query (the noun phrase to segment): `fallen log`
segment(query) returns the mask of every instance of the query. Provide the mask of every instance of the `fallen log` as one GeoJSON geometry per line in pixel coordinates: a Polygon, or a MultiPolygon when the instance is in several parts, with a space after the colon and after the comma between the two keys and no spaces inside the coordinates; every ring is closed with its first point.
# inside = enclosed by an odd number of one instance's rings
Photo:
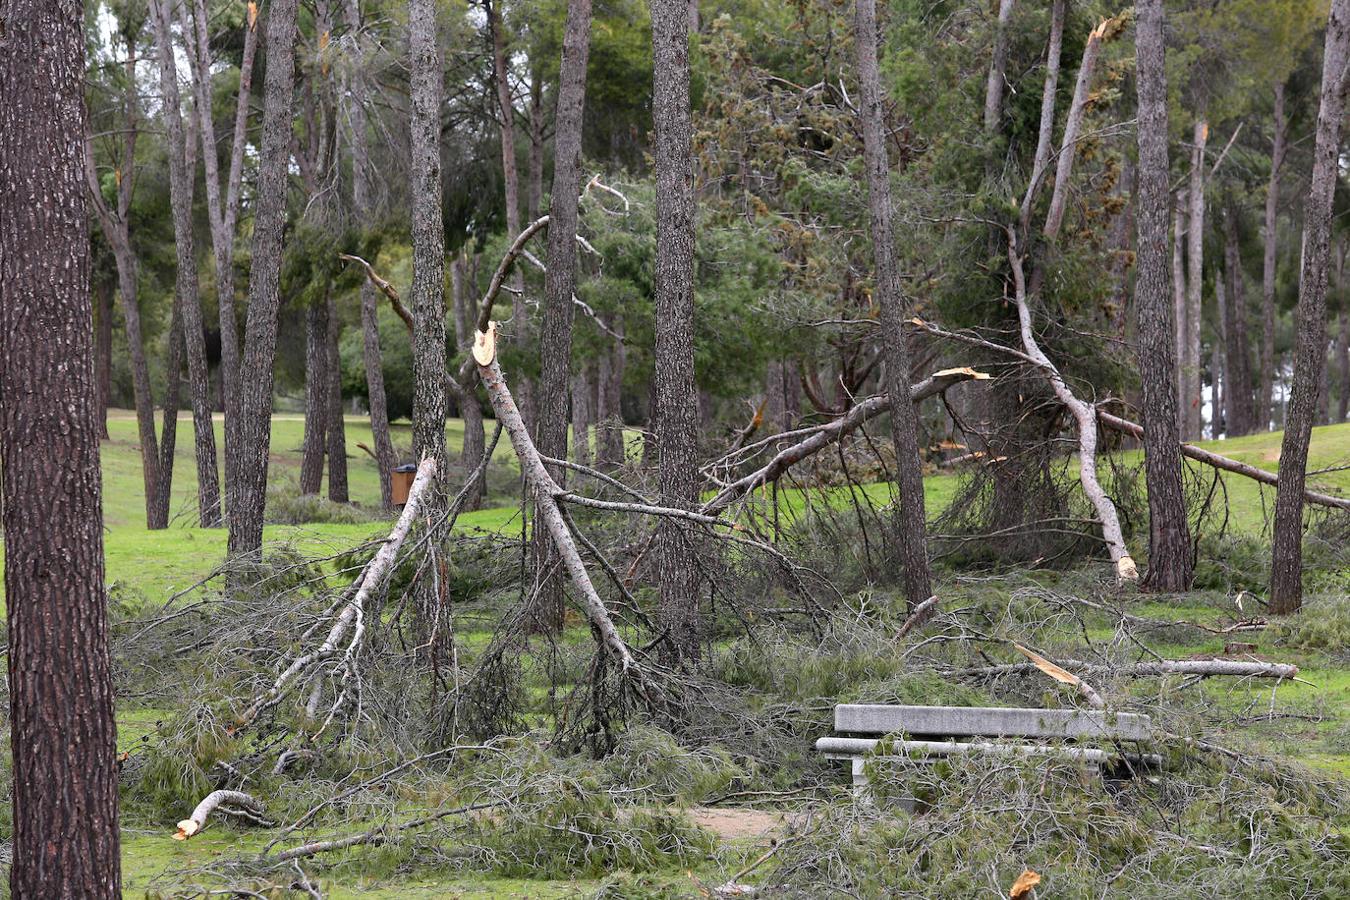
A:
{"type": "Polygon", "coordinates": [[[186,841],[203,829],[212,813],[223,804],[229,804],[243,808],[255,817],[263,812],[263,808],[261,803],[248,794],[240,791],[218,790],[209,794],[201,800],[189,817],[177,823],[177,830],[173,836],[175,840],[186,841]]]}
{"type": "MultiPolygon", "coordinates": [[[[1180,449],[1184,456],[1213,467],[1236,474],[1273,486],[1278,484],[1277,474],[1183,442],[1180,449]]],[[[1143,437],[1144,429],[1141,425],[1111,414],[1098,407],[1096,416],[1105,426],[1139,439],[1143,437]]],[[[1304,494],[1305,502],[1350,511],[1350,499],[1321,493],[1305,488],[1304,494]]]]}
{"type": "Polygon", "coordinates": [[[507,385],[496,355],[496,323],[489,323],[488,329],[477,333],[472,356],[478,367],[479,375],[500,425],[505,429],[519,460],[522,472],[535,504],[536,515],[549,534],[572,584],[581,595],[583,611],[599,636],[603,650],[611,657],[625,678],[630,680],[641,697],[653,708],[661,706],[661,694],[618,631],[608,610],[593,584],[570,531],[558,506],[558,496],[565,493],[548,472],[531,438],[507,385]]]}
{"type": "MultiPolygon", "coordinates": [[[[763,467],[723,487],[700,511],[706,515],[714,514],[741,497],[764,485],[776,480],[794,465],[854,432],[866,422],[890,410],[891,406],[888,395],[870,397],[859,403],[843,417],[819,427],[802,440],[780,451],[763,467]]],[[[966,367],[938,371],[924,381],[911,385],[911,400],[917,403],[964,381],[989,379],[991,375],[966,367]]]]}

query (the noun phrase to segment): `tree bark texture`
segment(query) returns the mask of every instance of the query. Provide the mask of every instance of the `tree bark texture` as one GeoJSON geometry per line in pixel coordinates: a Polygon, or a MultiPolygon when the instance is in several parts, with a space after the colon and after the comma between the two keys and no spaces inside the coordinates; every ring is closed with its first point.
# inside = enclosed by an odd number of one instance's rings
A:
{"type": "Polygon", "coordinates": [[[1137,174],[1135,307],[1144,419],[1145,471],[1150,523],[1149,564],[1143,583],[1147,589],[1168,592],[1188,590],[1193,574],[1189,528],[1182,484],[1182,464],[1179,443],[1176,378],[1175,292],[1169,297],[1168,258],[1169,181],[1167,103],[1162,0],[1142,0],[1138,3],[1136,36],[1138,112],[1137,136],[1139,157],[1137,174]]]}
{"type": "MultiPolygon", "coordinates": [[[[442,485],[446,468],[445,422],[446,412],[445,309],[444,284],[444,228],[441,209],[440,110],[443,87],[437,40],[435,5],[431,0],[411,0],[409,8],[409,33],[412,111],[411,115],[413,279],[411,297],[414,319],[414,378],[413,447],[417,458],[435,458],[442,485]]],[[[443,490],[437,490],[432,500],[433,507],[444,503],[443,490]]]]}
{"type": "Polygon", "coordinates": [[[197,274],[192,213],[195,173],[195,130],[185,139],[171,27],[173,14],[167,0],[155,0],[152,16],[155,21],[166,144],[170,173],[170,191],[176,255],[176,275],[175,290],[182,317],[182,332],[189,376],[189,388],[194,428],[194,450],[198,487],[198,514],[201,527],[219,527],[222,522],[219,468],[217,462],[210,379],[197,274]]]}
{"type": "Polygon", "coordinates": [[[875,294],[880,307],[884,350],[884,383],[892,404],[891,426],[896,458],[897,489],[899,493],[898,515],[895,522],[897,555],[901,564],[906,597],[911,610],[933,595],[926,543],[926,523],[921,460],[919,454],[917,414],[909,401],[909,355],[904,331],[905,301],[900,292],[899,269],[894,242],[884,116],[877,57],[876,0],[856,0],[855,44],[861,97],[860,113],[863,136],[875,278],[875,294]]]}
{"type": "MultiPolygon", "coordinates": [[[[659,489],[662,505],[690,509],[698,496],[697,448],[697,405],[694,360],[694,270],[695,229],[689,55],[689,5],[687,0],[653,0],[651,5],[654,60],[654,98],[657,245],[655,275],[655,430],[659,489]]],[[[689,534],[673,520],[663,519],[657,526],[658,622],[669,633],[674,655],[693,661],[700,657],[703,627],[698,598],[698,579],[694,545],[689,534]]]]}
{"type": "Polygon", "coordinates": [[[2,486],[11,746],[13,753],[11,895],[17,898],[119,898],[120,894],[116,739],[104,583],[99,431],[90,294],[90,247],[86,215],[83,6],[73,0],[0,0],[0,201],[0,417],[0,474],[2,486]]]}
{"type": "Polygon", "coordinates": [[[272,0],[267,13],[268,60],[264,89],[264,118],[259,153],[247,322],[240,370],[239,409],[233,424],[234,440],[227,450],[236,454],[236,482],[229,518],[229,552],[232,557],[257,557],[261,549],[269,456],[281,256],[292,132],[295,36],[297,0],[272,0]]]}
{"type": "Polygon", "coordinates": [[[1281,451],[1273,536],[1270,611],[1277,614],[1298,611],[1302,600],[1302,513],[1308,448],[1323,368],[1326,364],[1326,303],[1333,198],[1337,180],[1344,98],[1343,94],[1347,53],[1350,49],[1350,0],[1333,0],[1327,29],[1322,75],[1322,85],[1309,194],[1304,209],[1304,252],[1299,287],[1298,322],[1294,368],[1281,451]]]}

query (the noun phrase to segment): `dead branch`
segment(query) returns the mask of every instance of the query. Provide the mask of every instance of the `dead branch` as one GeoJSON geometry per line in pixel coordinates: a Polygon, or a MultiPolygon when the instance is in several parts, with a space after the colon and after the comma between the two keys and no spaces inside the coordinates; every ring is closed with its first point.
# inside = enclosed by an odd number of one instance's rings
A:
{"type": "Polygon", "coordinates": [[[572,535],[559,509],[557,499],[563,492],[548,472],[531,438],[507,385],[496,356],[496,323],[489,323],[488,329],[477,334],[472,355],[499,423],[507,432],[521,465],[522,472],[536,505],[536,514],[549,533],[572,583],[581,594],[583,610],[600,637],[603,649],[612,658],[625,678],[630,679],[640,696],[652,707],[660,706],[661,694],[616,628],[607,608],[592,583],[572,535]]]}
{"type": "Polygon", "coordinates": [[[175,840],[186,841],[204,828],[211,813],[223,804],[230,804],[259,815],[263,810],[262,804],[250,795],[241,791],[218,790],[209,794],[201,800],[188,818],[177,822],[177,830],[173,836],[175,840]]]}
{"type": "MultiPolygon", "coordinates": [[[[761,486],[776,480],[792,466],[852,433],[867,421],[890,410],[889,396],[879,395],[860,402],[846,416],[816,428],[803,440],[782,450],[766,465],[726,486],[699,511],[705,515],[715,514],[736,500],[761,486]]],[[[987,379],[992,376],[967,367],[939,371],[923,381],[911,386],[911,399],[915,403],[939,393],[960,382],[987,379]]]]}
{"type": "MultiPolygon", "coordinates": [[[[1201,463],[1273,486],[1278,484],[1278,474],[1267,471],[1183,442],[1181,448],[1182,454],[1201,463]]],[[[1105,425],[1115,430],[1142,440],[1145,431],[1141,425],[1111,414],[1098,407],[1096,416],[1105,425]]],[[[1305,502],[1350,511],[1350,498],[1343,498],[1304,489],[1305,502]]]]}
{"type": "Polygon", "coordinates": [[[1122,581],[1137,581],[1137,568],[1127,548],[1115,506],[1100,484],[1097,475],[1097,426],[1093,407],[1080,399],[1069,389],[1058,369],[1041,350],[1033,332],[1021,254],[1019,250],[1015,231],[1009,227],[1006,231],[1008,242],[1007,253],[1014,280],[1014,300],[1018,314],[1023,348],[1027,355],[1033,358],[1044,373],[1058,399],[1068,408],[1076,420],[1079,440],[1079,466],[1080,482],[1097,515],[1118,579],[1122,581]]]}
{"type": "Polygon", "coordinates": [[[363,267],[370,282],[385,295],[394,311],[403,321],[410,332],[414,326],[414,321],[411,313],[402,302],[399,294],[392,284],[377,274],[369,262],[358,256],[339,253],[339,258],[348,261],[355,262],[363,267]]]}
{"type": "Polygon", "coordinates": [[[391,573],[398,553],[419,513],[425,494],[434,481],[437,467],[434,458],[428,457],[420,463],[404,509],[389,536],[362,572],[352,599],[345,604],[321,646],[312,652],[297,657],[277,678],[269,689],[257,698],[239,718],[240,726],[250,723],[262,710],[275,703],[289,690],[300,675],[311,667],[336,654],[339,644],[352,634],[345,653],[350,657],[359,646],[365,630],[364,612],[366,603],[383,585],[391,573]]]}

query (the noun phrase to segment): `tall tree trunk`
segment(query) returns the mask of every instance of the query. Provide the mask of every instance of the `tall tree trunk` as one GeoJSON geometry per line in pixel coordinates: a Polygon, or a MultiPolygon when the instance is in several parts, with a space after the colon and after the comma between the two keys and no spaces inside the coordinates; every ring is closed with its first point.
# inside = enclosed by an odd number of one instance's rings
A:
{"type": "Polygon", "coordinates": [[[1263,431],[1270,428],[1274,413],[1273,392],[1275,377],[1275,325],[1276,319],[1275,300],[1278,240],[1278,209],[1281,172],[1286,153],[1287,124],[1285,114],[1285,84],[1278,80],[1274,86],[1273,138],[1270,177],[1266,196],[1263,238],[1262,330],[1260,348],[1260,378],[1256,401],[1257,427],[1263,431]]]}
{"type": "MultiPolygon", "coordinates": [[[[655,0],[651,3],[654,62],[653,117],[656,131],[654,152],[656,183],[657,244],[655,271],[655,364],[653,388],[659,490],[663,505],[692,509],[698,498],[696,384],[694,361],[694,271],[695,225],[689,56],[689,0],[655,0]]],[[[658,622],[669,633],[668,654],[675,659],[699,660],[704,627],[698,601],[698,573],[692,537],[672,519],[663,518],[657,529],[658,622]]]]}
{"type": "Polygon", "coordinates": [[[111,282],[103,278],[95,278],[93,285],[93,293],[97,300],[95,308],[95,365],[98,405],[101,437],[105,439],[109,437],[107,424],[111,398],[112,317],[112,301],[113,287],[111,282]]]}
{"type": "MultiPolygon", "coordinates": [[[[414,375],[415,383],[413,425],[414,455],[420,459],[430,456],[437,460],[439,474],[446,471],[445,421],[446,415],[445,303],[444,292],[444,228],[441,209],[440,112],[443,87],[433,0],[411,0],[409,8],[409,33],[412,109],[411,121],[413,277],[411,298],[414,318],[414,375]]],[[[443,488],[433,504],[444,505],[443,488]]],[[[438,476],[444,485],[444,474],[438,476]]]]}
{"type": "Polygon", "coordinates": [[[1225,222],[1225,265],[1229,287],[1224,319],[1224,333],[1226,349],[1226,370],[1228,377],[1225,393],[1227,434],[1232,437],[1250,433],[1254,427],[1253,390],[1250,366],[1247,321],[1246,281],[1241,256],[1236,225],[1236,211],[1230,209],[1225,222]]]}
{"type": "MultiPolygon", "coordinates": [[[[240,370],[238,411],[234,423],[234,442],[227,441],[227,452],[236,454],[236,480],[229,517],[229,554],[234,558],[259,556],[261,550],[269,457],[281,257],[292,127],[295,40],[297,0],[273,0],[268,9],[267,30],[268,61],[264,89],[264,116],[258,166],[247,321],[240,370]]],[[[227,434],[232,427],[227,415],[227,434]]]]}
{"type": "Polygon", "coordinates": [[[773,430],[785,430],[786,404],[784,365],[781,361],[772,361],[766,366],[765,387],[765,396],[761,411],[763,423],[773,430]]]}
{"type": "Polygon", "coordinates": [[[348,473],[340,358],[340,333],[341,325],[335,301],[330,290],[327,300],[327,331],[325,345],[326,349],[327,401],[328,410],[326,452],[328,460],[328,497],[332,502],[349,503],[348,473]]]}
{"type": "Polygon", "coordinates": [[[1135,305],[1143,401],[1146,486],[1149,506],[1150,539],[1149,566],[1143,583],[1147,589],[1165,593],[1189,589],[1193,572],[1189,529],[1182,487],[1182,465],[1179,445],[1176,378],[1175,297],[1168,296],[1168,219],[1169,187],[1167,90],[1165,72],[1162,0],[1141,0],[1136,7],[1138,122],[1136,130],[1139,154],[1138,172],[1135,305]]]}
{"type": "Polygon", "coordinates": [[[1282,443],[1274,520],[1270,612],[1283,615],[1300,609],[1302,598],[1302,515],[1308,447],[1322,369],[1326,363],[1326,300],[1332,207],[1338,172],[1347,53],[1350,48],[1350,0],[1333,0],[1327,29],[1322,76],[1322,87],[1309,195],[1305,205],[1304,250],[1299,286],[1298,323],[1294,370],[1282,443]]]}
{"type": "Polygon", "coordinates": [[[84,29],[82,4],[69,0],[0,0],[0,198],[0,301],[0,460],[8,645],[9,729],[13,755],[11,897],[112,899],[120,896],[118,794],[113,687],[107,633],[99,436],[90,291],[90,248],[85,201],[84,29]]]}
{"type": "MultiPolygon", "coordinates": [[[[258,40],[255,9],[247,12],[233,132],[231,139],[229,164],[222,198],[213,116],[207,7],[206,0],[194,0],[195,42],[185,37],[188,60],[192,68],[196,111],[204,165],[207,203],[214,259],[221,345],[220,373],[222,406],[227,422],[238,416],[240,354],[235,305],[234,244],[240,201],[244,148],[246,142],[253,69],[258,40]]],[[[227,425],[224,432],[225,454],[225,513],[230,511],[232,486],[236,480],[235,470],[240,454],[232,445],[236,431],[227,425]]]]}
{"type": "Polygon", "coordinates": [[[875,268],[875,292],[881,311],[882,336],[885,347],[885,385],[892,402],[891,423],[896,456],[897,486],[900,496],[898,515],[895,523],[898,554],[902,566],[906,597],[912,610],[933,594],[926,545],[926,525],[922,469],[919,454],[917,413],[909,398],[909,356],[904,332],[905,304],[900,292],[898,261],[895,254],[884,116],[877,58],[876,0],[856,0],[855,42],[861,97],[860,113],[868,187],[871,234],[875,268]]]}
{"type": "Polygon", "coordinates": [[[211,399],[211,388],[197,273],[192,215],[196,153],[195,130],[185,139],[171,29],[173,15],[167,0],[156,0],[152,14],[156,28],[162,100],[170,174],[170,193],[176,252],[176,293],[182,313],[182,329],[188,367],[190,398],[194,427],[194,452],[197,472],[199,521],[202,527],[219,527],[222,522],[220,487],[211,399]]]}
{"type": "Polygon", "coordinates": [[[330,409],[328,398],[327,354],[328,308],[326,302],[312,301],[306,309],[306,343],[304,432],[299,483],[301,495],[318,494],[321,488],[327,442],[327,431],[330,409]]]}
{"type": "Polygon", "coordinates": [[[1205,148],[1209,123],[1202,117],[1194,124],[1192,158],[1188,197],[1190,204],[1188,223],[1186,315],[1183,370],[1186,387],[1184,414],[1186,425],[1183,436],[1188,439],[1198,439],[1201,435],[1201,333],[1205,199],[1205,148]]]}
{"type": "MultiPolygon", "coordinates": [[[[564,30],[555,123],[555,160],[551,199],[543,320],[540,338],[540,375],[535,397],[535,442],[541,455],[561,459],[567,456],[569,376],[571,354],[579,196],[581,188],[581,147],[591,15],[591,0],[569,0],[564,30]]],[[[536,607],[535,627],[551,632],[562,629],[563,596],[560,575],[542,580],[536,607]]],[[[535,534],[535,561],[541,573],[554,550],[549,536],[541,529],[535,534]]],[[[565,483],[560,470],[550,473],[559,484],[565,483]]]]}
{"type": "MultiPolygon", "coordinates": [[[[410,0],[408,17],[411,112],[410,122],[413,266],[412,284],[414,401],[412,426],[414,455],[420,460],[435,459],[438,482],[427,502],[427,515],[432,518],[446,509],[447,451],[445,438],[447,390],[458,385],[451,382],[446,363],[444,272],[445,244],[440,157],[440,113],[444,91],[443,68],[439,51],[435,0],[410,0]]],[[[420,580],[415,594],[416,624],[423,657],[434,673],[450,660],[452,634],[444,619],[444,596],[426,579],[420,580]]]]}
{"type": "MultiPolygon", "coordinates": [[[[364,278],[360,290],[363,343],[363,360],[366,376],[369,416],[381,489],[381,504],[386,509],[392,505],[391,474],[396,462],[389,426],[381,347],[378,326],[378,299],[374,285],[364,278]]],[[[369,180],[371,168],[366,114],[367,92],[364,43],[359,33],[361,22],[358,0],[346,0],[344,7],[344,22],[356,38],[357,65],[349,83],[347,113],[349,126],[352,166],[352,208],[360,222],[369,222],[372,215],[369,180]]]]}
{"type": "Polygon", "coordinates": [[[996,131],[1001,117],[1002,101],[1006,78],[1006,73],[1008,40],[1007,27],[1017,0],[999,0],[997,23],[995,29],[991,64],[987,79],[984,109],[984,125],[986,132],[992,133],[996,131]]]}

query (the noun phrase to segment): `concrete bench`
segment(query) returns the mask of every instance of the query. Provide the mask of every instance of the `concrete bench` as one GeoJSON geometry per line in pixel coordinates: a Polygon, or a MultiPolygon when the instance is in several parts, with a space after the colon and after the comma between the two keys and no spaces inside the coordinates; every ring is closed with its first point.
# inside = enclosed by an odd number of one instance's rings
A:
{"type": "MultiPolygon", "coordinates": [[[[903,736],[892,743],[898,756],[930,761],[954,755],[971,754],[1021,756],[1053,756],[1076,759],[1095,772],[1118,755],[1103,749],[1045,742],[1076,741],[1086,739],[1114,742],[1144,742],[1151,738],[1151,722],[1147,715],[1092,710],[976,707],[903,706],[874,704],[842,704],[835,707],[835,730],[843,735],[821,737],[815,747],[828,758],[851,760],[854,789],[865,788],[864,760],[886,734],[903,736]],[[1016,741],[990,742],[989,738],[1020,739],[1016,741]],[[986,740],[960,740],[956,738],[982,738],[986,740]]],[[[1137,763],[1155,766],[1162,761],[1154,754],[1130,754],[1137,763]]]]}

